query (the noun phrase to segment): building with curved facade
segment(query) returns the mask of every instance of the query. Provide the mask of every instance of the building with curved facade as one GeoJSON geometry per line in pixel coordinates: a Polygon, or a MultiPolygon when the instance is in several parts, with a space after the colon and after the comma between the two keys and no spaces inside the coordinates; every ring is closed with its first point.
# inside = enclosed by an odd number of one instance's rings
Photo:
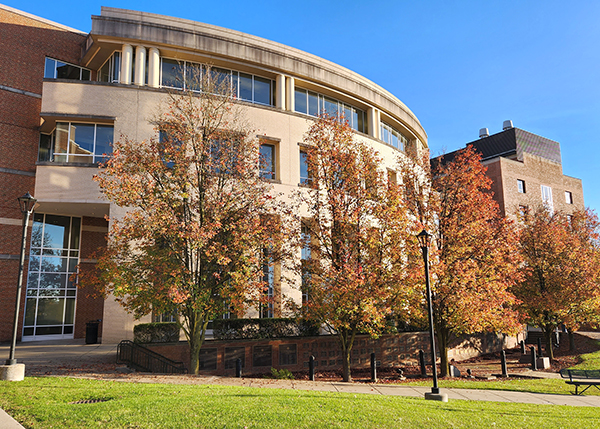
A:
{"type": "MultiPolygon", "coordinates": [[[[391,170],[399,153],[427,151],[427,135],[415,115],[396,97],[375,83],[339,65],[291,47],[236,31],[187,20],[134,11],[103,7],[100,16],[92,16],[92,31],[86,34],[1,6],[0,36],[26,30],[42,42],[52,35],[53,45],[41,49],[34,43],[25,45],[16,40],[12,46],[1,44],[3,50],[21,50],[20,55],[27,55],[27,74],[24,78],[18,67],[7,75],[0,71],[0,116],[16,116],[15,104],[7,99],[29,106],[22,123],[9,126],[27,129],[27,135],[16,145],[4,136],[10,134],[7,123],[0,123],[1,145],[17,158],[24,153],[27,159],[12,164],[6,158],[1,160],[0,173],[3,183],[16,184],[3,192],[0,221],[3,236],[0,263],[4,266],[0,293],[5,297],[13,297],[20,218],[19,208],[4,208],[28,190],[39,200],[32,225],[27,287],[23,304],[22,340],[83,337],[87,321],[102,318],[101,335],[106,342],[132,338],[133,319],[112,299],[97,298],[71,283],[70,275],[78,264],[93,264],[92,253],[101,243],[108,230],[104,215],[118,215],[120,209],[104,200],[92,178],[103,155],[111,151],[111,143],[123,134],[136,141],[154,137],[156,132],[149,120],[169,90],[181,88],[185,83],[175,77],[195,64],[209,64],[225,79],[229,79],[245,109],[247,119],[257,131],[272,160],[270,177],[277,192],[289,193],[305,181],[301,141],[313,118],[325,112],[344,115],[356,133],[356,138],[375,148],[391,170]]],[[[293,285],[276,284],[273,293],[302,301],[301,290],[293,285]]],[[[14,301],[4,300],[6,308],[0,318],[8,321],[14,301]]],[[[0,330],[0,342],[9,338],[7,330],[0,330]]]]}

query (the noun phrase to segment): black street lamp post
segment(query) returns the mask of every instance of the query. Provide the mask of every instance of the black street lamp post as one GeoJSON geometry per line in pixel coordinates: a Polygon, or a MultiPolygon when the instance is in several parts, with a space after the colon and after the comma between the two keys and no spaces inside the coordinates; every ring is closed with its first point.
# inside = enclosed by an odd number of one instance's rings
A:
{"type": "Polygon", "coordinates": [[[417,236],[420,246],[422,250],[425,269],[426,289],[428,308],[430,335],[430,343],[433,378],[433,386],[430,393],[429,392],[425,393],[425,399],[437,400],[439,401],[448,402],[447,394],[441,394],[438,385],[436,359],[436,354],[434,330],[434,325],[432,305],[432,296],[430,283],[429,266],[429,248],[431,239],[431,235],[424,228],[417,236]]]}
{"type": "Polygon", "coordinates": [[[9,357],[6,361],[6,365],[14,365],[18,362],[15,358],[15,351],[18,328],[18,323],[20,307],[21,294],[23,279],[24,263],[26,246],[27,230],[30,216],[33,212],[37,200],[34,198],[28,192],[18,199],[23,217],[23,227],[20,257],[19,272],[18,276],[16,302],[11,345],[10,350],[9,357]]]}

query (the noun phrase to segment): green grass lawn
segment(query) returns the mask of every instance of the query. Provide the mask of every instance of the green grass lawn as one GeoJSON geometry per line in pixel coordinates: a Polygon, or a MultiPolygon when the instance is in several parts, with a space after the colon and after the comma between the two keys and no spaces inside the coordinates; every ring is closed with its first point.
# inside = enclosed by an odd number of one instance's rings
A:
{"type": "MultiPolygon", "coordinates": [[[[462,379],[440,379],[439,384],[440,388],[456,388],[475,389],[506,390],[539,393],[568,394],[574,392],[574,387],[566,384],[564,379],[499,379],[491,381],[472,380],[462,379]]],[[[581,355],[581,363],[573,367],[577,369],[600,369],[600,350],[598,351],[581,355]]],[[[592,387],[584,393],[586,395],[600,395],[600,390],[592,387]]],[[[408,382],[409,385],[413,385],[430,386],[431,382],[420,381],[418,382],[408,382]]]]}
{"type": "MultiPolygon", "coordinates": [[[[548,427],[565,428],[600,427],[600,408],[555,406],[456,400],[444,403],[415,398],[369,395],[205,385],[148,384],[53,377],[28,377],[22,382],[0,381],[0,406],[27,428],[276,428],[501,428],[548,427]],[[97,403],[73,403],[79,401],[102,399],[97,403]]],[[[521,379],[490,382],[461,380],[440,380],[440,388],[472,388],[568,394],[572,389],[561,380],[525,380],[521,379]]],[[[600,368],[600,351],[583,356],[579,368],[600,368]]]]}
{"type": "Polygon", "coordinates": [[[49,377],[45,378],[27,378],[22,382],[0,382],[0,406],[26,427],[37,428],[291,428],[484,428],[494,427],[509,428],[534,427],[600,427],[600,409],[589,407],[574,407],[467,401],[453,401],[446,403],[411,398],[368,395],[203,385],[152,384],[49,377]],[[71,402],[104,398],[106,402],[75,404],[71,402]]]}

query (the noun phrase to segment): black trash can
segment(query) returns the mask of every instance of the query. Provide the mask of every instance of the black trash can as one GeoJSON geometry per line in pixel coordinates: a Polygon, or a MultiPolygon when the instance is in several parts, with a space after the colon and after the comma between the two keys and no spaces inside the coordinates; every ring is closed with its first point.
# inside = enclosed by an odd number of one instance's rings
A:
{"type": "Polygon", "coordinates": [[[86,323],[86,334],[85,343],[88,344],[97,344],[98,342],[99,325],[99,321],[91,321],[86,323]]]}

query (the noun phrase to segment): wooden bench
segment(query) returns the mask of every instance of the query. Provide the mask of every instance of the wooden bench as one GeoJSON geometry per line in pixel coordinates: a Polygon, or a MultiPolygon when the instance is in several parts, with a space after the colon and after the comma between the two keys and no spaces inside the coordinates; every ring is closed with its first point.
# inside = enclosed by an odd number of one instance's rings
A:
{"type": "Polygon", "coordinates": [[[593,386],[600,390],[600,370],[588,370],[566,369],[562,369],[560,372],[561,377],[569,380],[564,381],[568,384],[574,385],[576,389],[574,395],[581,395],[588,389],[593,386]],[[587,386],[582,391],[578,392],[579,386],[587,386]]]}

